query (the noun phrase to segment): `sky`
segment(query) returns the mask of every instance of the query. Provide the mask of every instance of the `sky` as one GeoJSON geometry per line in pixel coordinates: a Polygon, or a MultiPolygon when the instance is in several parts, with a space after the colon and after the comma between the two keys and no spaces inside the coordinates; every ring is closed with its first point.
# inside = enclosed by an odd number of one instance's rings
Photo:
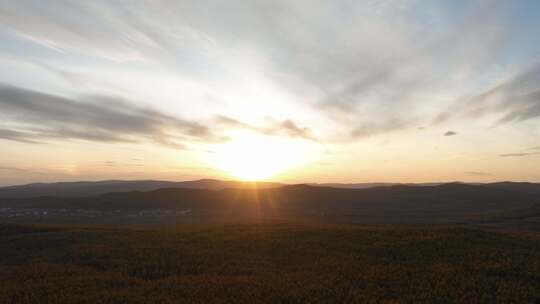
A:
{"type": "Polygon", "coordinates": [[[483,182],[507,180],[540,182],[540,1],[300,1],[163,1],[20,1],[0,0],[0,185],[56,181],[120,179],[188,180],[202,178],[274,180],[284,182],[436,182],[452,181],[483,182]]]}

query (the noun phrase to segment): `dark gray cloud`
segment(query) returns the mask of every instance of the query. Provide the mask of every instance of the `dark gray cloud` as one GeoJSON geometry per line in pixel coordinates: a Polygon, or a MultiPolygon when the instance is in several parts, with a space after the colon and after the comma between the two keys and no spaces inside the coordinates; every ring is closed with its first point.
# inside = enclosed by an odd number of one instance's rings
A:
{"type": "Polygon", "coordinates": [[[448,131],[444,133],[444,136],[452,136],[457,135],[457,132],[453,131],[448,131]]]}
{"type": "Polygon", "coordinates": [[[0,139],[8,140],[17,141],[25,143],[30,143],[34,144],[41,143],[36,140],[36,138],[40,137],[35,134],[24,132],[16,131],[8,129],[0,129],[0,139]]]}
{"type": "Polygon", "coordinates": [[[125,100],[109,96],[89,96],[76,100],[38,92],[22,88],[0,84],[0,117],[2,121],[18,127],[0,130],[0,138],[30,143],[34,143],[52,139],[75,139],[105,142],[137,142],[143,140],[150,140],[165,145],[178,148],[183,148],[182,139],[191,139],[207,141],[218,141],[223,139],[215,134],[206,126],[166,115],[151,109],[136,106],[125,100]]]}
{"type": "Polygon", "coordinates": [[[493,174],[487,172],[471,171],[465,171],[464,173],[468,175],[477,176],[489,176],[493,174]]]}
{"type": "Polygon", "coordinates": [[[498,156],[503,157],[519,157],[535,155],[539,155],[540,153],[540,152],[536,153],[515,153],[501,154],[498,156]]]}

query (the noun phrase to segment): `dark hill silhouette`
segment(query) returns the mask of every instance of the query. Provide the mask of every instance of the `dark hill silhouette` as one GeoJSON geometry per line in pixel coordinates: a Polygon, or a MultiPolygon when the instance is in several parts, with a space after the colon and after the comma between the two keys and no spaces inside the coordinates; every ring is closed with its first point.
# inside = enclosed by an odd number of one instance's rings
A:
{"type": "Polygon", "coordinates": [[[499,189],[503,189],[508,190],[520,192],[534,194],[539,194],[540,196],[540,184],[538,183],[520,182],[496,182],[498,183],[494,183],[486,184],[486,186],[499,189]]]}
{"type": "Polygon", "coordinates": [[[326,187],[338,188],[359,189],[363,189],[377,187],[392,186],[399,185],[422,186],[433,186],[442,184],[444,183],[388,183],[381,182],[377,183],[310,183],[309,185],[315,186],[326,187]]]}
{"type": "MultiPolygon", "coordinates": [[[[165,188],[174,188],[197,189],[220,190],[228,188],[248,188],[252,187],[263,188],[272,188],[284,186],[286,184],[270,182],[248,182],[212,179],[201,179],[190,181],[181,181],[177,182],[173,181],[147,180],[118,180],[42,183],[37,183],[22,185],[4,187],[0,187],[0,198],[26,198],[42,196],[80,197],[104,194],[112,192],[145,191],[150,191],[165,188]]],[[[394,183],[312,183],[307,185],[319,187],[325,187],[349,189],[366,189],[380,187],[405,186],[419,187],[444,185],[444,183],[412,183],[406,184],[394,183]]],[[[498,182],[500,183],[478,184],[470,184],[473,185],[483,185],[492,188],[507,190],[532,194],[540,194],[540,184],[536,183],[506,182],[498,182]]]]}
{"type": "Polygon", "coordinates": [[[49,183],[37,183],[22,185],[3,187],[0,188],[0,198],[25,198],[43,196],[54,196],[71,197],[97,195],[113,192],[142,191],[150,191],[165,188],[179,188],[198,189],[219,190],[227,188],[239,188],[255,186],[260,188],[275,187],[281,186],[283,184],[267,182],[259,182],[255,183],[235,181],[228,181],[212,179],[201,179],[199,180],[175,182],[171,181],[147,180],[138,180],[128,181],[118,180],[96,181],[67,182],[49,183]]]}
{"type": "Polygon", "coordinates": [[[213,218],[236,219],[275,218],[313,219],[340,222],[364,222],[368,223],[403,222],[465,221],[483,214],[528,208],[538,202],[538,195],[479,185],[472,185],[456,183],[434,186],[410,186],[402,185],[364,189],[349,189],[325,187],[316,187],[303,184],[299,185],[291,185],[275,188],[230,188],[219,190],[169,188],[143,192],[137,191],[114,193],[85,197],[47,197],[1,200],[0,206],[22,208],[49,208],[86,209],[108,211],[117,210],[121,212],[127,210],[135,211],[155,209],[164,210],[189,210],[192,216],[202,220],[213,218]]]}

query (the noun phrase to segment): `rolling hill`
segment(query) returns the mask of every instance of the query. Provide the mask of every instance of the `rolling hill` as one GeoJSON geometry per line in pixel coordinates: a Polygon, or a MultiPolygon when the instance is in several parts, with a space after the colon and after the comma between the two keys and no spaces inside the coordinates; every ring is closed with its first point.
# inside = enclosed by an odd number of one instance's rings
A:
{"type": "MultiPolygon", "coordinates": [[[[227,181],[212,179],[200,179],[201,180],[175,182],[171,181],[147,180],[136,180],[130,181],[118,180],[96,181],[65,182],[49,183],[37,183],[22,185],[4,187],[0,187],[0,198],[25,198],[43,196],[52,196],[71,197],[96,195],[114,192],[141,191],[150,191],[165,188],[178,188],[218,190],[228,188],[235,188],[251,186],[256,183],[233,181],[227,181]]],[[[277,187],[283,184],[267,182],[256,182],[258,188],[277,187]]]]}
{"type": "Polygon", "coordinates": [[[175,188],[170,188],[147,191],[118,192],[84,197],[43,197],[4,199],[0,200],[0,208],[37,209],[93,210],[110,214],[114,212],[121,214],[153,210],[172,212],[189,211],[189,216],[184,216],[181,220],[188,218],[190,221],[225,220],[285,219],[287,218],[335,222],[370,223],[379,223],[394,222],[400,223],[421,222],[460,222],[480,218],[485,214],[528,208],[539,202],[539,195],[496,188],[483,185],[472,185],[456,183],[433,186],[403,186],[377,187],[365,189],[349,189],[325,187],[317,187],[301,184],[270,188],[243,187],[218,190],[175,188]]]}

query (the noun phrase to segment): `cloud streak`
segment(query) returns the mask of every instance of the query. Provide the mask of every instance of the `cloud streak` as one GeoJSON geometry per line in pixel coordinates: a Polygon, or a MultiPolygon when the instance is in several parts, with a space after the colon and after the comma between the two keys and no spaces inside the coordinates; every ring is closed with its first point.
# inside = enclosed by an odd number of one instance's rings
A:
{"type": "Polygon", "coordinates": [[[455,118],[477,119],[489,115],[497,115],[496,124],[504,124],[514,122],[522,122],[540,117],[540,64],[537,64],[532,67],[507,80],[503,81],[472,97],[456,103],[453,107],[439,114],[434,122],[439,123],[455,118]]]}
{"type": "Polygon", "coordinates": [[[540,153],[540,152],[536,153],[515,153],[501,154],[498,156],[503,157],[522,157],[526,156],[539,155],[540,153]]]}
{"type": "Polygon", "coordinates": [[[487,172],[471,171],[465,171],[464,173],[468,175],[475,176],[491,176],[492,174],[487,172]]]}
{"type": "Polygon", "coordinates": [[[40,136],[36,136],[35,134],[24,132],[7,129],[0,129],[0,139],[16,141],[24,143],[39,144],[37,143],[41,143],[35,139],[39,137],[40,136]]]}
{"type": "Polygon", "coordinates": [[[35,143],[47,140],[62,139],[75,139],[102,142],[137,142],[143,140],[150,140],[160,144],[178,148],[184,147],[181,141],[185,139],[209,141],[218,141],[224,139],[214,134],[207,126],[166,115],[151,109],[139,107],[125,100],[109,96],[89,96],[76,100],[8,85],[0,84],[0,116],[4,123],[8,122],[12,125],[17,125],[16,129],[0,129],[0,138],[30,143],[35,143]]]}
{"type": "Polygon", "coordinates": [[[313,136],[311,129],[303,127],[298,126],[295,122],[289,119],[284,120],[279,122],[272,120],[266,125],[262,126],[257,126],[243,122],[233,118],[227,116],[221,115],[217,115],[215,119],[218,124],[229,127],[240,129],[244,129],[249,130],[265,135],[278,135],[292,137],[296,137],[314,141],[318,141],[318,139],[313,136]]]}

